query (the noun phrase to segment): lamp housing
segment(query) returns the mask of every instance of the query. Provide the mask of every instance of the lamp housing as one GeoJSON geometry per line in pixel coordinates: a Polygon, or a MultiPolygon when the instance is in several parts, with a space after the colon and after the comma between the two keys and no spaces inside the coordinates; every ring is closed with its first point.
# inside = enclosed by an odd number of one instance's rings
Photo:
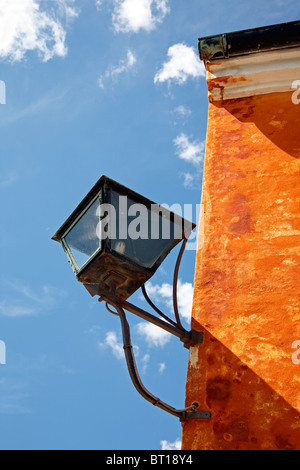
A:
{"type": "Polygon", "coordinates": [[[61,243],[79,282],[83,283],[92,296],[97,295],[100,289],[109,291],[113,289],[115,295],[121,299],[125,300],[151,278],[171,250],[184,238],[188,238],[195,225],[164,207],[155,203],[111,179],[103,175],[51,239],[61,243]]]}

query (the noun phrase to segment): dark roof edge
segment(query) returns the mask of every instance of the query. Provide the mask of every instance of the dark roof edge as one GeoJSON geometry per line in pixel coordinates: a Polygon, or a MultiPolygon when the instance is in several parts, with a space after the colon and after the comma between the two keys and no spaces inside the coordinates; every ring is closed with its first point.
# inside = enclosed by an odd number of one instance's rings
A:
{"type": "Polygon", "coordinates": [[[256,53],[289,48],[300,46],[300,21],[295,21],[286,23],[227,33],[199,38],[199,52],[201,60],[212,61],[226,59],[237,56],[241,56],[256,53]]]}

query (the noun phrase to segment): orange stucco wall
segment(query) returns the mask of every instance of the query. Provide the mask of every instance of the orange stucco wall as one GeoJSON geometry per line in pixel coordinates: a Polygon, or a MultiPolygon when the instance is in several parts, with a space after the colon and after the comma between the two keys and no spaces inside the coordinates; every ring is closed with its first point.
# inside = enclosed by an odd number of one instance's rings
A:
{"type": "Polygon", "coordinates": [[[192,328],[204,331],[205,345],[191,347],[186,392],[186,404],[198,400],[201,409],[212,411],[212,420],[193,420],[183,423],[183,449],[300,449],[300,365],[292,362],[292,343],[300,338],[300,106],[292,103],[290,92],[236,99],[209,104],[209,112],[202,200],[204,212],[203,225],[199,230],[199,246],[196,263],[192,328]]]}

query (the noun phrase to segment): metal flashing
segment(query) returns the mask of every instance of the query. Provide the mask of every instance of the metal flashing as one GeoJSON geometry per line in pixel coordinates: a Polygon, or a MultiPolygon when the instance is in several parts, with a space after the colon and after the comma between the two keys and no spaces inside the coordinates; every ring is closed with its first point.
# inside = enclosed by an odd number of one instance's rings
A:
{"type": "Polygon", "coordinates": [[[283,49],[300,46],[300,21],[291,22],[250,29],[221,34],[199,38],[199,53],[201,60],[208,61],[213,61],[227,59],[233,57],[257,53],[283,49]]]}

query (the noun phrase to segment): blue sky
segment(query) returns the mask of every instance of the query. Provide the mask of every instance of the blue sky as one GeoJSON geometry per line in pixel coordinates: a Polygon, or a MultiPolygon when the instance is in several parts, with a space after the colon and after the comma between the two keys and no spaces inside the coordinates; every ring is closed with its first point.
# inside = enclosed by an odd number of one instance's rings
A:
{"type": "MultiPolygon", "coordinates": [[[[130,381],[121,350],[121,334],[119,320],[88,294],[76,280],[61,248],[50,238],[103,173],[158,203],[199,205],[207,118],[207,92],[204,69],[197,55],[197,37],[300,19],[300,4],[295,0],[223,1],[213,0],[209,3],[197,0],[0,0],[0,78],[6,85],[5,104],[0,104],[0,197],[1,211],[0,240],[1,260],[0,287],[0,340],[6,344],[6,364],[0,365],[0,449],[163,449],[179,447],[181,438],[181,426],[178,419],[154,407],[139,396],[130,381]]],[[[177,339],[161,333],[128,314],[141,377],[150,391],[171,405],[181,409],[184,405],[185,387],[188,352],[177,339]]],[[[163,309],[170,315],[170,288],[177,251],[173,251],[151,281],[149,291],[163,309]]],[[[184,325],[188,328],[193,286],[195,250],[186,251],[180,272],[179,299],[184,325]]],[[[133,298],[141,307],[147,307],[138,293],[133,298]]],[[[197,222],[196,208],[193,221],[197,222]]]]}

